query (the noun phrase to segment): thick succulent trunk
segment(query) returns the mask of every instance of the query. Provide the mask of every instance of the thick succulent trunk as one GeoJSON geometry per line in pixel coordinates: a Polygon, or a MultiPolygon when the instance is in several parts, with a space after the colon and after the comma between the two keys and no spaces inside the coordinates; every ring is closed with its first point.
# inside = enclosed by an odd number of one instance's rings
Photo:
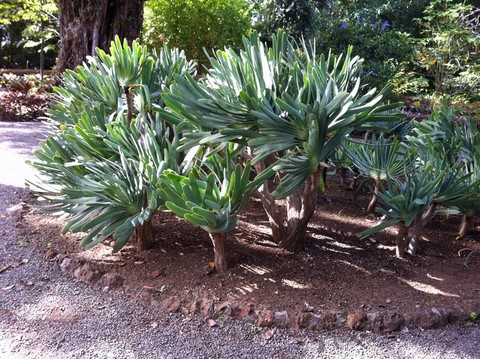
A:
{"type": "Polygon", "coordinates": [[[145,222],[140,226],[136,228],[135,233],[137,241],[137,249],[140,250],[147,250],[152,248],[153,244],[153,228],[151,220],[145,222]]]}
{"type": "Polygon", "coordinates": [[[408,241],[407,239],[408,245],[408,253],[412,255],[415,255],[418,249],[420,239],[423,232],[423,228],[421,224],[421,217],[417,215],[417,218],[415,218],[413,226],[411,230],[411,236],[408,241]]]}
{"type": "Polygon", "coordinates": [[[397,226],[398,228],[398,232],[396,238],[396,256],[399,258],[404,258],[408,244],[409,240],[408,235],[408,229],[403,222],[399,222],[397,226]]]}
{"type": "Polygon", "coordinates": [[[472,223],[472,217],[470,216],[464,215],[462,218],[461,224],[460,226],[458,235],[456,239],[462,239],[466,236],[468,232],[471,227],[472,223]]]}
{"type": "Polygon", "coordinates": [[[225,233],[209,233],[211,239],[213,244],[214,250],[214,260],[215,268],[218,273],[224,273],[227,269],[227,261],[226,261],[224,245],[225,233]]]}
{"type": "Polygon", "coordinates": [[[72,69],[79,65],[89,56],[95,56],[95,47],[108,50],[112,41],[117,34],[121,39],[125,38],[130,42],[139,37],[143,19],[143,6],[144,0],[130,0],[120,1],[100,0],[56,0],[60,13],[59,17],[60,29],[60,51],[57,59],[56,70],[57,75],[62,74],[65,69],[72,69]]]}
{"type": "Polygon", "coordinates": [[[432,218],[437,208],[437,204],[433,202],[430,206],[427,212],[423,216],[418,214],[414,221],[411,238],[408,245],[408,253],[412,255],[416,255],[419,246],[419,242],[423,233],[424,229],[429,222],[432,218]]]}
{"type": "MultiPolygon", "coordinates": [[[[153,245],[153,228],[152,224],[151,219],[137,227],[135,232],[137,240],[137,246],[138,250],[144,250],[151,249],[153,245]]],[[[142,207],[145,209],[148,205],[148,196],[146,191],[144,191],[142,207]]]]}
{"type": "Polygon", "coordinates": [[[378,194],[380,191],[380,179],[375,179],[375,181],[374,192],[371,200],[368,206],[367,211],[369,213],[374,213],[376,206],[378,202],[378,194]]]}
{"type": "Polygon", "coordinates": [[[303,188],[299,189],[284,200],[285,204],[280,205],[272,199],[267,184],[262,185],[259,189],[260,198],[269,219],[270,225],[272,232],[272,240],[279,244],[280,248],[293,252],[299,252],[303,250],[305,246],[305,241],[308,224],[315,210],[318,191],[318,183],[321,172],[317,171],[308,178],[303,188]]]}

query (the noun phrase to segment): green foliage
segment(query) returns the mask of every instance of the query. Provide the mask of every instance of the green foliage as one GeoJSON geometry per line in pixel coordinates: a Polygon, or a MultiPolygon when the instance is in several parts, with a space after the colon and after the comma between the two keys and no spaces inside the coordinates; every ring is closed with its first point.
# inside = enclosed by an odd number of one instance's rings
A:
{"type": "Polygon", "coordinates": [[[58,24],[57,20],[58,10],[53,0],[5,0],[0,5],[0,11],[3,15],[0,19],[0,45],[2,56],[0,59],[0,67],[4,67],[11,68],[29,66],[40,67],[40,59],[38,53],[41,51],[52,53],[45,56],[45,67],[50,68],[55,64],[56,46],[58,42],[58,24]]]}
{"type": "Polygon", "coordinates": [[[478,64],[480,60],[480,39],[474,28],[469,27],[465,19],[473,7],[462,3],[456,3],[451,0],[437,0],[431,2],[424,12],[424,16],[420,21],[423,38],[420,42],[420,47],[415,56],[416,64],[426,70],[433,79],[435,91],[439,93],[448,93],[459,92],[463,93],[469,98],[478,98],[477,86],[480,81],[480,68],[478,64]]]}
{"type": "Polygon", "coordinates": [[[414,48],[413,43],[408,33],[397,31],[389,21],[369,20],[359,16],[351,16],[344,19],[336,17],[335,20],[321,23],[317,30],[318,46],[321,51],[326,51],[331,48],[336,53],[345,51],[349,46],[353,46],[354,53],[364,58],[363,70],[361,74],[363,76],[362,83],[366,83],[372,87],[384,87],[394,76],[398,70],[398,66],[403,62],[409,60],[414,48]]]}
{"type": "Polygon", "coordinates": [[[41,146],[41,150],[35,153],[38,159],[32,165],[41,173],[38,181],[30,184],[32,189],[49,203],[42,209],[49,212],[66,214],[67,222],[62,232],[86,233],[81,242],[81,247],[90,248],[111,236],[115,239],[114,250],[120,250],[138,227],[148,222],[152,216],[163,204],[156,185],[162,173],[167,169],[181,172],[181,158],[178,150],[178,132],[161,120],[152,103],[161,106],[160,95],[163,84],[172,81],[166,76],[182,75],[191,68],[190,64],[175,51],[162,50],[158,58],[147,55],[145,48],[134,43],[131,48],[120,43],[119,38],[112,45],[110,55],[100,51],[98,58],[90,58],[87,64],[65,74],[64,87],[55,88],[56,96],[48,115],[53,132],[41,146]],[[125,115],[128,111],[123,86],[130,86],[141,91],[135,91],[135,109],[132,123],[128,122],[125,115]],[[180,60],[178,65],[173,64],[174,59],[180,60]],[[173,57],[166,60],[170,53],[173,57]]]}
{"type": "Polygon", "coordinates": [[[352,161],[354,166],[359,170],[362,175],[378,181],[387,179],[390,177],[397,177],[404,173],[405,166],[412,160],[405,153],[405,148],[401,146],[401,142],[398,139],[388,140],[381,134],[378,138],[374,135],[371,142],[359,142],[351,140],[348,141],[349,145],[344,144],[344,150],[352,161]]]}
{"type": "Polygon", "coordinates": [[[88,57],[87,62],[73,71],[67,70],[64,74],[62,86],[55,88],[55,95],[49,112],[51,120],[66,124],[75,125],[88,104],[90,107],[102,105],[106,116],[114,117],[127,109],[127,102],[124,94],[126,86],[134,85],[128,91],[133,93],[134,115],[139,114],[153,116],[153,106],[164,107],[160,95],[164,86],[172,82],[175,74],[182,76],[188,72],[194,73],[194,63],[186,60],[184,53],[176,49],[171,49],[164,47],[150,55],[146,56],[146,49],[134,43],[131,50],[117,38],[110,49],[116,56],[108,55],[102,50],[97,49],[98,57],[88,57]]]}
{"type": "Polygon", "coordinates": [[[425,227],[430,216],[426,215],[427,210],[434,211],[437,204],[447,208],[449,213],[461,213],[471,215],[478,215],[480,199],[479,195],[480,181],[478,166],[480,158],[479,144],[480,138],[476,123],[468,120],[463,123],[455,123],[453,111],[444,100],[441,108],[435,109],[428,120],[414,123],[411,132],[407,137],[410,143],[409,150],[416,159],[405,168],[403,176],[387,176],[387,185],[382,186],[378,196],[382,206],[376,210],[388,217],[388,221],[362,233],[363,238],[380,230],[401,222],[407,229],[418,223],[418,228],[425,227]]]}
{"type": "Polygon", "coordinates": [[[319,1],[303,0],[256,0],[252,1],[255,5],[254,10],[254,28],[258,33],[262,41],[271,41],[271,35],[275,33],[280,29],[284,29],[291,37],[299,39],[303,36],[309,38],[312,32],[316,9],[320,2],[319,1]]]}
{"type": "Polygon", "coordinates": [[[147,0],[145,4],[145,10],[143,30],[143,38],[145,43],[151,47],[161,47],[166,43],[170,46],[184,49],[188,58],[195,59],[202,65],[207,65],[208,61],[204,52],[204,48],[208,51],[226,46],[236,47],[241,44],[242,36],[249,33],[251,18],[251,8],[247,1],[241,0],[232,0],[228,1],[218,0],[178,0],[174,1],[162,0],[147,0]]]}
{"type": "MultiPolygon", "coordinates": [[[[190,146],[194,146],[195,141],[215,143],[226,141],[236,141],[254,148],[255,156],[253,163],[264,161],[272,155],[277,158],[273,169],[283,175],[274,195],[278,199],[289,195],[302,185],[311,174],[317,172],[321,164],[353,128],[368,120],[376,119],[375,114],[387,108],[379,105],[384,93],[375,94],[374,90],[361,93],[359,74],[361,59],[351,56],[351,50],[345,54],[345,58],[334,56],[317,56],[313,44],[295,42],[287,39],[285,32],[280,31],[273,38],[273,46],[267,49],[256,33],[244,41],[244,48],[239,54],[231,50],[218,51],[211,60],[212,68],[209,72],[204,83],[198,83],[191,77],[178,81],[164,97],[169,108],[193,125],[192,132],[185,134],[186,141],[190,141],[190,146]]],[[[380,118],[387,119],[389,115],[379,115],[380,118]]]]}

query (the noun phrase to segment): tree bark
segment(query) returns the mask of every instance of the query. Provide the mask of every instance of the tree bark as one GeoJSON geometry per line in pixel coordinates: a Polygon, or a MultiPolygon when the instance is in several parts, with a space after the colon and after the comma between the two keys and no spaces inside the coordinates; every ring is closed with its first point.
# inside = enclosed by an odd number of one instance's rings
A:
{"type": "Polygon", "coordinates": [[[375,183],[374,192],[371,200],[368,206],[367,211],[369,213],[374,213],[376,206],[378,202],[378,194],[380,191],[380,179],[376,178],[378,179],[375,179],[375,183]]]}
{"type": "Polygon", "coordinates": [[[422,215],[419,215],[415,218],[412,230],[412,235],[408,243],[408,253],[412,255],[416,255],[421,237],[426,226],[432,218],[435,213],[436,209],[438,205],[437,203],[432,203],[426,213],[422,215]]]}
{"type": "Polygon", "coordinates": [[[406,251],[408,242],[409,241],[408,236],[408,229],[403,222],[399,222],[401,223],[398,223],[398,230],[396,238],[396,256],[399,258],[404,258],[405,256],[406,251]]]}
{"type": "Polygon", "coordinates": [[[276,243],[278,243],[280,248],[297,253],[305,249],[305,245],[306,233],[310,219],[314,213],[316,207],[316,203],[319,187],[318,182],[322,171],[317,171],[308,178],[304,186],[289,196],[285,200],[285,204],[281,205],[273,200],[266,184],[262,185],[258,191],[264,208],[268,216],[272,233],[272,240],[276,243]]]}
{"type": "Polygon", "coordinates": [[[214,250],[214,262],[215,268],[218,273],[224,273],[227,269],[227,263],[225,253],[224,245],[225,233],[219,232],[214,233],[209,233],[211,239],[213,244],[214,250]]]}
{"type": "Polygon", "coordinates": [[[136,228],[135,233],[137,241],[137,247],[138,251],[151,249],[153,245],[153,234],[152,236],[153,230],[151,219],[140,226],[136,228]]]}
{"type": "Polygon", "coordinates": [[[458,235],[456,239],[458,239],[456,240],[462,239],[467,235],[468,231],[471,227],[472,223],[472,217],[470,216],[464,215],[462,218],[462,219],[458,235]]]}
{"type": "Polygon", "coordinates": [[[143,8],[144,0],[124,0],[120,1],[100,0],[55,0],[60,12],[59,18],[60,26],[60,49],[56,66],[56,74],[60,75],[67,69],[72,69],[81,64],[88,55],[95,56],[95,48],[98,47],[105,50],[109,49],[111,42],[117,34],[121,39],[125,38],[130,42],[139,37],[143,20],[143,8]]]}
{"type": "Polygon", "coordinates": [[[421,222],[421,216],[417,216],[415,219],[413,224],[411,237],[407,240],[408,246],[408,253],[412,255],[415,255],[418,249],[420,239],[423,231],[423,227],[421,222]]]}
{"type": "MultiPolygon", "coordinates": [[[[142,224],[141,226],[137,227],[135,232],[137,240],[137,247],[139,251],[151,249],[153,245],[153,227],[150,219],[142,224]]],[[[145,209],[148,205],[148,196],[146,191],[144,190],[143,200],[142,207],[145,209]]]]}

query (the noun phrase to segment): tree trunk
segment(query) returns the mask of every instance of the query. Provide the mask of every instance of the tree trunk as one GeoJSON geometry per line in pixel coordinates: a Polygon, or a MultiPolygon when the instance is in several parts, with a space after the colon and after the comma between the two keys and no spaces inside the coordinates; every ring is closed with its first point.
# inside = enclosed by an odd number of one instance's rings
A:
{"type": "MultiPolygon", "coordinates": [[[[151,249],[153,245],[153,229],[151,219],[142,224],[141,226],[137,227],[135,232],[137,240],[137,246],[138,250],[144,250],[151,249]]],[[[146,191],[144,190],[143,200],[142,207],[145,209],[148,205],[148,196],[146,191]]]]}
{"type": "Polygon", "coordinates": [[[227,269],[227,263],[225,255],[224,244],[225,233],[215,232],[217,233],[209,233],[211,239],[213,244],[214,250],[214,262],[215,268],[218,273],[224,273],[227,269]]]}
{"type": "Polygon", "coordinates": [[[121,1],[99,0],[55,0],[59,9],[60,35],[60,49],[56,66],[56,74],[61,75],[65,69],[72,69],[81,64],[88,55],[95,56],[95,48],[99,47],[105,50],[109,49],[111,42],[117,34],[121,39],[125,38],[130,42],[139,37],[143,19],[143,8],[144,0],[125,0],[121,1]]]}
{"type": "Polygon", "coordinates": [[[456,238],[457,240],[462,239],[467,235],[468,231],[471,227],[472,223],[472,217],[470,216],[464,215],[462,218],[462,219],[458,235],[456,238]]]}
{"type": "Polygon", "coordinates": [[[404,258],[405,256],[406,251],[408,242],[408,229],[403,222],[399,222],[401,223],[398,223],[398,232],[396,238],[396,256],[399,258],[404,258]]]}
{"type": "Polygon", "coordinates": [[[370,202],[368,206],[367,211],[369,213],[374,213],[378,200],[378,194],[380,191],[380,179],[375,179],[375,182],[374,193],[370,202]]]}
{"type": "Polygon", "coordinates": [[[136,228],[135,233],[137,241],[137,247],[138,251],[151,249],[153,245],[153,229],[151,220],[145,222],[140,226],[136,228]]]}
{"type": "Polygon", "coordinates": [[[432,218],[435,212],[438,205],[437,203],[432,203],[426,213],[422,215],[419,215],[415,218],[412,230],[412,235],[409,241],[408,246],[408,253],[412,255],[416,255],[421,237],[426,226],[432,218]]]}
{"type": "Polygon", "coordinates": [[[268,216],[272,233],[272,240],[279,244],[280,248],[296,253],[302,251],[305,246],[305,241],[308,224],[315,210],[319,186],[319,177],[322,171],[317,171],[309,177],[305,183],[304,187],[299,189],[285,199],[285,205],[282,205],[272,200],[267,184],[262,185],[259,189],[260,197],[264,208],[268,216]]]}
{"type": "Polygon", "coordinates": [[[408,253],[412,255],[415,255],[418,249],[420,239],[423,231],[423,227],[421,221],[421,216],[417,215],[417,216],[414,221],[414,223],[412,229],[412,233],[411,237],[407,240],[408,246],[408,253]]]}

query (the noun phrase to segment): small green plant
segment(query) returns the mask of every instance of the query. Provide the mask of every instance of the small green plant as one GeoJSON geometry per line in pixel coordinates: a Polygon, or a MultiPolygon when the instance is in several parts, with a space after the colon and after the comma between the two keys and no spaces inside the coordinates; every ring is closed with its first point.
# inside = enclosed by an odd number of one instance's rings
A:
{"type": "Polygon", "coordinates": [[[27,247],[27,243],[24,238],[20,237],[17,237],[16,241],[18,246],[21,248],[23,248],[27,247]]]}
{"type": "Polygon", "coordinates": [[[469,317],[472,321],[477,320],[479,316],[477,312],[473,311],[471,313],[470,311],[469,317]]]}
{"type": "Polygon", "coordinates": [[[250,327],[250,333],[254,335],[258,334],[261,330],[261,329],[254,324],[250,327]]]}
{"type": "Polygon", "coordinates": [[[156,289],[159,293],[165,293],[167,291],[168,287],[166,284],[164,284],[160,286],[156,289]]]}

